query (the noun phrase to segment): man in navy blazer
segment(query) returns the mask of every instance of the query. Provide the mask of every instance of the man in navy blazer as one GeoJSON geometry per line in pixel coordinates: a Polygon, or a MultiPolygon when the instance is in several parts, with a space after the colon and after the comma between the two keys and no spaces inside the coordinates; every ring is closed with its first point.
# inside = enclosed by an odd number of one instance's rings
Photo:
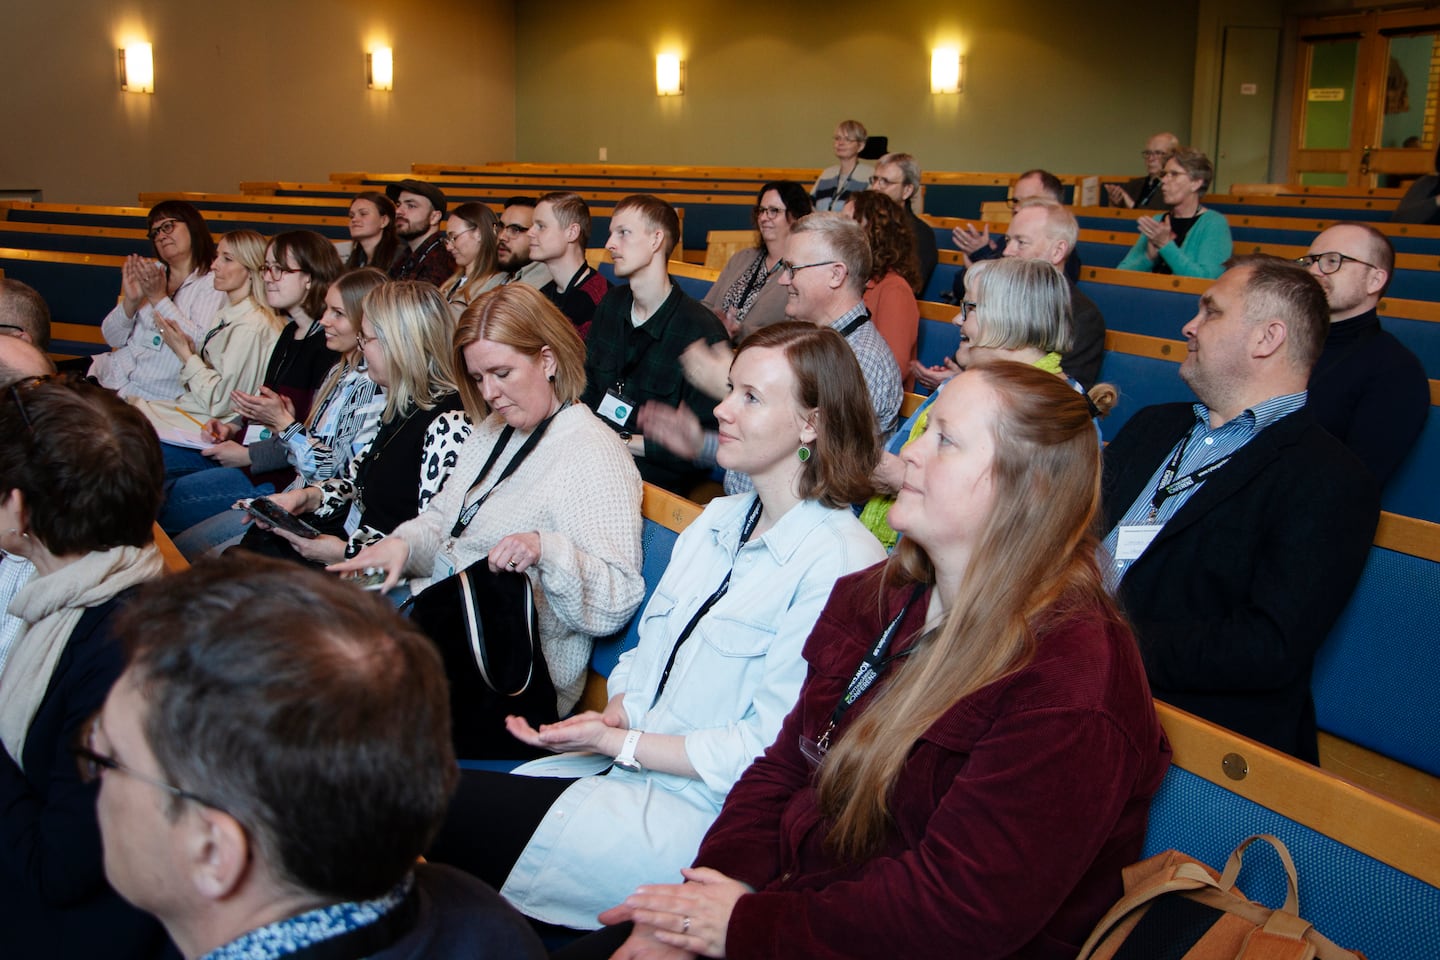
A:
{"type": "Polygon", "coordinates": [[[1314,656],[1344,607],[1363,569],[1380,511],[1375,481],[1356,457],[1317,423],[1305,405],[1308,375],[1324,344],[1329,316],[1324,290],[1303,269],[1272,257],[1239,258],[1202,297],[1198,313],[1183,329],[1189,349],[1180,372],[1201,402],[1156,405],[1137,412],[1105,451],[1104,505],[1109,531],[1101,558],[1133,623],[1155,697],[1313,763],[1317,760],[1316,728],[1310,681],[1314,656]]]}

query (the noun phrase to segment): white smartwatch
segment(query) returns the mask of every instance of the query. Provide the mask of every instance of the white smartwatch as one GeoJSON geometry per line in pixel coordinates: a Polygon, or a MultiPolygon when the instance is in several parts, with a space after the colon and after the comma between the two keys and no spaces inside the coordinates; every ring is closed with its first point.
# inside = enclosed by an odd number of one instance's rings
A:
{"type": "Polygon", "coordinates": [[[631,729],[627,733],[620,750],[614,760],[614,766],[622,770],[633,773],[642,772],[643,767],[635,758],[635,750],[644,731],[636,729],[631,729]]]}

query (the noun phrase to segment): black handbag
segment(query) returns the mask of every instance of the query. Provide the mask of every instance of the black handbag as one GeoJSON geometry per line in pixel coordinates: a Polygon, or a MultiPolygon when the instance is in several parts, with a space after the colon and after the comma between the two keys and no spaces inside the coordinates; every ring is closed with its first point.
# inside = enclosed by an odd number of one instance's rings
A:
{"type": "MultiPolygon", "coordinates": [[[[451,693],[452,738],[459,758],[525,758],[542,753],[508,735],[503,718],[512,714],[524,717],[534,726],[558,721],[556,693],[542,652],[532,585],[526,574],[509,571],[491,572],[488,559],[481,559],[463,570],[433,584],[406,603],[411,620],[435,643],[443,658],[451,693]]],[[[496,486],[509,477],[536,446],[555,415],[541,422],[507,465],[489,491],[463,511],[451,530],[451,539],[459,538],[496,486]]],[[[479,488],[516,431],[506,426],[470,489],[479,488]]]]}
{"type": "Polygon", "coordinates": [[[410,619],[434,642],[442,657],[450,686],[452,737],[458,755],[463,758],[532,756],[533,750],[511,737],[504,727],[505,715],[522,715],[534,725],[558,720],[556,695],[541,648],[532,586],[527,575],[508,571],[492,572],[484,558],[461,571],[434,584],[408,602],[410,619]]]}

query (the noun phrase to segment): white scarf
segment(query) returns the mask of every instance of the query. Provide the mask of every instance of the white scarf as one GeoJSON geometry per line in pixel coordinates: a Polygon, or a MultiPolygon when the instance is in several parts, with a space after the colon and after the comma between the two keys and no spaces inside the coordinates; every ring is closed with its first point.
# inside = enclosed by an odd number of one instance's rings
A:
{"type": "Polygon", "coordinates": [[[23,768],[23,750],[31,723],[47,691],[53,671],[77,623],[89,607],[100,605],[127,588],[161,575],[165,566],[158,550],[153,544],[142,547],[125,546],[86,555],[50,574],[33,577],[13,598],[8,611],[25,623],[0,676],[0,740],[12,758],[23,768]]]}

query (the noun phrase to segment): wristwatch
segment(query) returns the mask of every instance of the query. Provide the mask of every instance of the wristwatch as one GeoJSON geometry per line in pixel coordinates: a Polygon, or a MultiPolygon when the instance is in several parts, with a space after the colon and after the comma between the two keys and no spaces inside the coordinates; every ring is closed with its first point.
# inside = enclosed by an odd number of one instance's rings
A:
{"type": "Polygon", "coordinates": [[[639,773],[643,771],[643,766],[635,759],[635,750],[644,731],[632,729],[627,732],[620,751],[614,759],[614,766],[622,770],[633,773],[639,773]]]}

